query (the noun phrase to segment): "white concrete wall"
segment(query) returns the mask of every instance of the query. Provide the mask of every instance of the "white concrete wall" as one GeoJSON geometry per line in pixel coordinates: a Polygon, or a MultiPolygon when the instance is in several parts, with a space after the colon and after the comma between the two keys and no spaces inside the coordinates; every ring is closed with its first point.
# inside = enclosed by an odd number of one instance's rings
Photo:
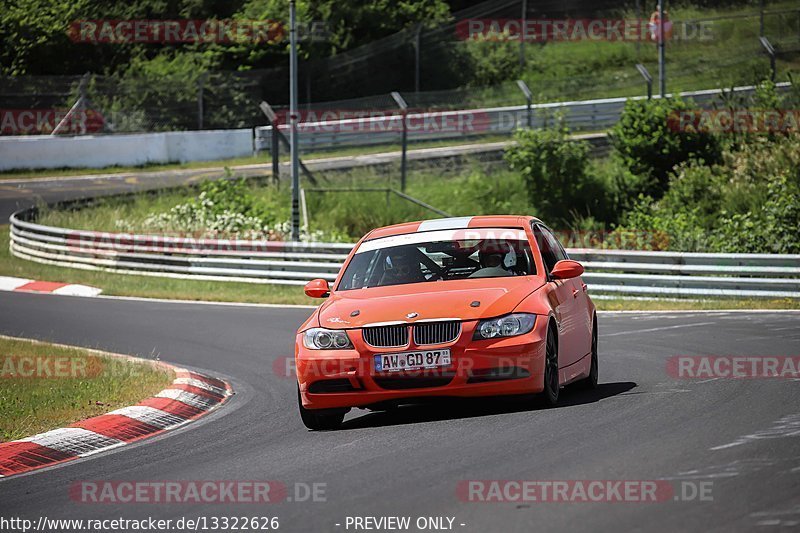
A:
{"type": "Polygon", "coordinates": [[[31,136],[0,137],[0,170],[46,168],[99,168],[109,166],[134,166],[142,164],[217,160],[252,155],[252,129],[238,129],[135,134],[94,135],[67,137],[43,135],[31,136]]]}

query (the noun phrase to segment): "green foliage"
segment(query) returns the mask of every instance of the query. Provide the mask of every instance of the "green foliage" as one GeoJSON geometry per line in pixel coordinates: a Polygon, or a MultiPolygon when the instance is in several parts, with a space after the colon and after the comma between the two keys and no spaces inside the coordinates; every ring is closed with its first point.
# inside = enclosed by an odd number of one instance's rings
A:
{"type": "MultiPolygon", "coordinates": [[[[533,211],[524,193],[524,183],[519,174],[502,170],[489,173],[479,169],[473,169],[463,174],[447,177],[437,173],[413,173],[405,193],[455,216],[528,213],[533,211]]],[[[356,240],[375,227],[435,217],[434,213],[387,192],[367,192],[355,190],[350,192],[307,193],[312,228],[329,231],[334,229],[344,236],[344,240],[356,240]]],[[[348,176],[337,177],[337,189],[384,186],[396,188],[396,183],[386,182],[372,171],[358,171],[348,176]]]]}
{"type": "Polygon", "coordinates": [[[502,34],[490,33],[485,36],[465,41],[464,45],[470,65],[470,69],[473,74],[469,82],[469,86],[482,87],[495,85],[520,77],[519,42],[506,33],[502,34]]]}
{"type": "Polygon", "coordinates": [[[730,156],[730,185],[714,232],[713,251],[729,251],[779,253],[800,253],[800,160],[800,135],[795,134],[771,139],[759,139],[730,156]]]}
{"type": "Polygon", "coordinates": [[[237,179],[226,179],[202,182],[200,186],[200,198],[204,198],[210,204],[212,213],[219,214],[228,211],[236,212],[246,216],[262,216],[256,205],[256,199],[250,186],[244,178],[237,179]]]}
{"type": "Polygon", "coordinates": [[[526,195],[521,192],[525,190],[525,182],[519,174],[508,172],[492,172],[488,173],[475,170],[470,173],[464,178],[458,180],[447,190],[442,191],[442,198],[434,205],[440,205],[457,215],[502,214],[527,213],[534,211],[526,195]]]}
{"type": "Polygon", "coordinates": [[[696,161],[714,165],[720,158],[720,147],[718,141],[711,134],[688,131],[679,131],[675,126],[674,119],[680,111],[692,109],[687,103],[679,99],[668,98],[647,100],[628,100],[619,122],[612,128],[611,136],[614,147],[622,160],[631,172],[648,180],[644,193],[658,199],[665,191],[668,185],[668,176],[675,166],[686,161],[696,161]]]}
{"type": "MultiPolygon", "coordinates": [[[[612,154],[609,158],[591,160],[586,173],[593,177],[596,185],[603,194],[595,197],[595,204],[591,212],[591,217],[596,223],[615,224],[619,221],[619,217],[630,210],[637,204],[639,196],[646,192],[649,180],[632,173],[622,161],[617,154],[612,154]]],[[[580,226],[581,216],[575,221],[580,226]]]]}
{"type": "Polygon", "coordinates": [[[648,197],[642,197],[637,205],[625,216],[625,225],[617,230],[620,234],[647,234],[650,240],[636,244],[648,248],[693,251],[759,253],[799,253],[800,247],[800,136],[794,135],[774,139],[758,138],[734,151],[724,153],[724,163],[709,167],[697,162],[685,163],[671,177],[666,194],[657,203],[648,197]]]}
{"type": "Polygon", "coordinates": [[[216,236],[233,236],[260,239],[274,238],[275,230],[270,227],[270,222],[256,207],[255,198],[249,185],[243,179],[235,180],[224,179],[201,183],[199,195],[173,207],[168,212],[154,212],[144,220],[143,227],[152,230],[174,232],[188,232],[216,236]]]}
{"type": "Polygon", "coordinates": [[[27,0],[23,1],[4,1],[0,10],[0,75],[18,76],[28,74],[37,74],[63,72],[64,62],[72,63],[65,51],[71,46],[66,31],[70,22],[82,17],[91,4],[91,0],[82,0],[54,2],[47,0],[27,0]]]}
{"type": "Polygon", "coordinates": [[[164,52],[149,60],[141,57],[133,59],[127,69],[116,76],[118,82],[115,93],[102,92],[100,98],[94,98],[93,104],[111,116],[115,131],[132,131],[147,130],[164,131],[194,129],[197,123],[196,113],[198,84],[206,67],[198,57],[188,54],[172,55],[164,52]],[[152,117],[149,115],[161,109],[168,109],[174,112],[162,113],[152,117]]]}
{"type": "Polygon", "coordinates": [[[540,130],[518,130],[514,136],[516,143],[507,149],[505,158],[512,170],[519,173],[524,179],[530,203],[536,206],[540,216],[554,224],[567,224],[575,215],[590,213],[598,198],[602,196],[601,185],[587,174],[589,145],[585,142],[569,140],[569,130],[560,124],[553,128],[540,130]]]}

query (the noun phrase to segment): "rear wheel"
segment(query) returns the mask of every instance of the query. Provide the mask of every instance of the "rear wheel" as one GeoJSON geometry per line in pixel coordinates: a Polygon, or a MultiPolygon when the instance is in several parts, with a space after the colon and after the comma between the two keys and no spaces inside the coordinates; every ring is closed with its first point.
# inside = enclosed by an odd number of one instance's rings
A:
{"type": "Polygon", "coordinates": [[[540,396],[542,403],[548,407],[555,406],[558,402],[560,389],[559,385],[558,364],[558,343],[556,331],[549,327],[546,342],[546,353],[544,375],[544,388],[540,396]]]}
{"type": "Polygon", "coordinates": [[[303,424],[309,429],[314,430],[334,430],[340,428],[347,410],[317,410],[307,409],[303,406],[298,385],[297,394],[298,406],[303,424]]]}
{"type": "Polygon", "coordinates": [[[598,366],[598,334],[596,321],[593,326],[591,346],[591,359],[589,376],[579,382],[579,387],[586,389],[593,389],[597,387],[598,383],[598,377],[599,373],[598,366]]]}

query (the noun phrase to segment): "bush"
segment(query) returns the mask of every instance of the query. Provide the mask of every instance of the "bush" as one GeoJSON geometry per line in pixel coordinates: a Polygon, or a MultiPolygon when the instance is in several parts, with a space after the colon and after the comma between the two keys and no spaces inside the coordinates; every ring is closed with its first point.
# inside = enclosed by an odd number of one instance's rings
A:
{"type": "Polygon", "coordinates": [[[797,232],[800,225],[800,189],[796,183],[791,183],[783,176],[768,185],[769,199],[760,213],[735,214],[730,217],[723,217],[718,228],[713,237],[712,251],[723,252],[739,252],[796,254],[800,253],[800,239],[797,232]]]}
{"type": "Polygon", "coordinates": [[[691,108],[687,103],[679,99],[628,100],[619,121],[611,131],[611,139],[617,152],[630,171],[646,179],[647,183],[644,193],[657,199],[661,197],[668,187],[668,176],[675,166],[686,161],[695,161],[714,164],[720,161],[721,149],[717,140],[709,133],[681,132],[672,130],[669,124],[671,116],[676,113],[691,108]]]}
{"type": "Polygon", "coordinates": [[[630,210],[637,204],[639,197],[647,191],[648,180],[632,173],[618,156],[614,155],[604,159],[597,159],[590,161],[587,172],[591,175],[603,192],[603,196],[596,198],[596,204],[593,209],[592,216],[598,223],[615,224],[619,222],[620,217],[630,210]]]}
{"type": "Polygon", "coordinates": [[[598,199],[604,196],[601,185],[587,174],[589,146],[587,142],[570,140],[568,128],[559,125],[554,128],[542,130],[518,130],[514,136],[516,143],[507,149],[505,158],[511,169],[521,175],[525,183],[530,204],[537,208],[539,216],[551,222],[567,225],[574,217],[590,214],[598,199]]]}
{"type": "Polygon", "coordinates": [[[772,141],[765,139],[750,144],[731,156],[730,166],[732,170],[720,219],[713,234],[711,251],[727,252],[782,253],[800,253],[800,160],[800,134],[776,138],[772,141]]]}
{"type": "MultiPolygon", "coordinates": [[[[198,196],[176,205],[166,211],[152,212],[140,223],[145,230],[164,232],[190,233],[196,236],[214,238],[235,238],[259,240],[285,240],[289,238],[291,230],[290,222],[286,220],[286,201],[274,187],[263,189],[255,189],[242,178],[236,180],[228,178],[200,183],[198,196]]],[[[300,239],[305,241],[329,240],[333,237],[320,231],[312,232],[301,231],[300,239]]],[[[122,229],[130,231],[136,228],[130,221],[123,220],[117,225],[122,229]]]]}
{"type": "Polygon", "coordinates": [[[519,41],[506,33],[499,34],[490,32],[488,35],[468,40],[463,44],[470,64],[471,75],[469,85],[476,87],[485,87],[497,85],[520,77],[519,41]]]}
{"type": "Polygon", "coordinates": [[[628,242],[625,246],[691,251],[755,253],[800,253],[800,134],[775,139],[757,138],[735,151],[728,151],[723,154],[724,164],[709,167],[697,162],[682,164],[671,177],[667,193],[658,201],[642,196],[636,206],[626,215],[623,226],[616,230],[621,235],[648,235],[650,242],[628,242]]]}

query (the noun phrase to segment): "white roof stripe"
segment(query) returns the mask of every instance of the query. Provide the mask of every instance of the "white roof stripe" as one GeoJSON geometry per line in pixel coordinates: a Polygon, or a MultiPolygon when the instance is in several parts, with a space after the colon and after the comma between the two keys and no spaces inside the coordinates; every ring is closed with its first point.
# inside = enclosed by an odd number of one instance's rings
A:
{"type": "Polygon", "coordinates": [[[473,217],[470,216],[466,217],[455,217],[423,221],[420,225],[417,231],[419,232],[446,229],[463,229],[468,227],[473,217]]]}
{"type": "Polygon", "coordinates": [[[521,240],[526,241],[527,237],[524,230],[505,228],[470,228],[466,229],[452,229],[394,235],[363,242],[356,252],[358,254],[384,248],[406,245],[412,245],[436,241],[469,240],[491,239],[506,240],[521,240]]]}

